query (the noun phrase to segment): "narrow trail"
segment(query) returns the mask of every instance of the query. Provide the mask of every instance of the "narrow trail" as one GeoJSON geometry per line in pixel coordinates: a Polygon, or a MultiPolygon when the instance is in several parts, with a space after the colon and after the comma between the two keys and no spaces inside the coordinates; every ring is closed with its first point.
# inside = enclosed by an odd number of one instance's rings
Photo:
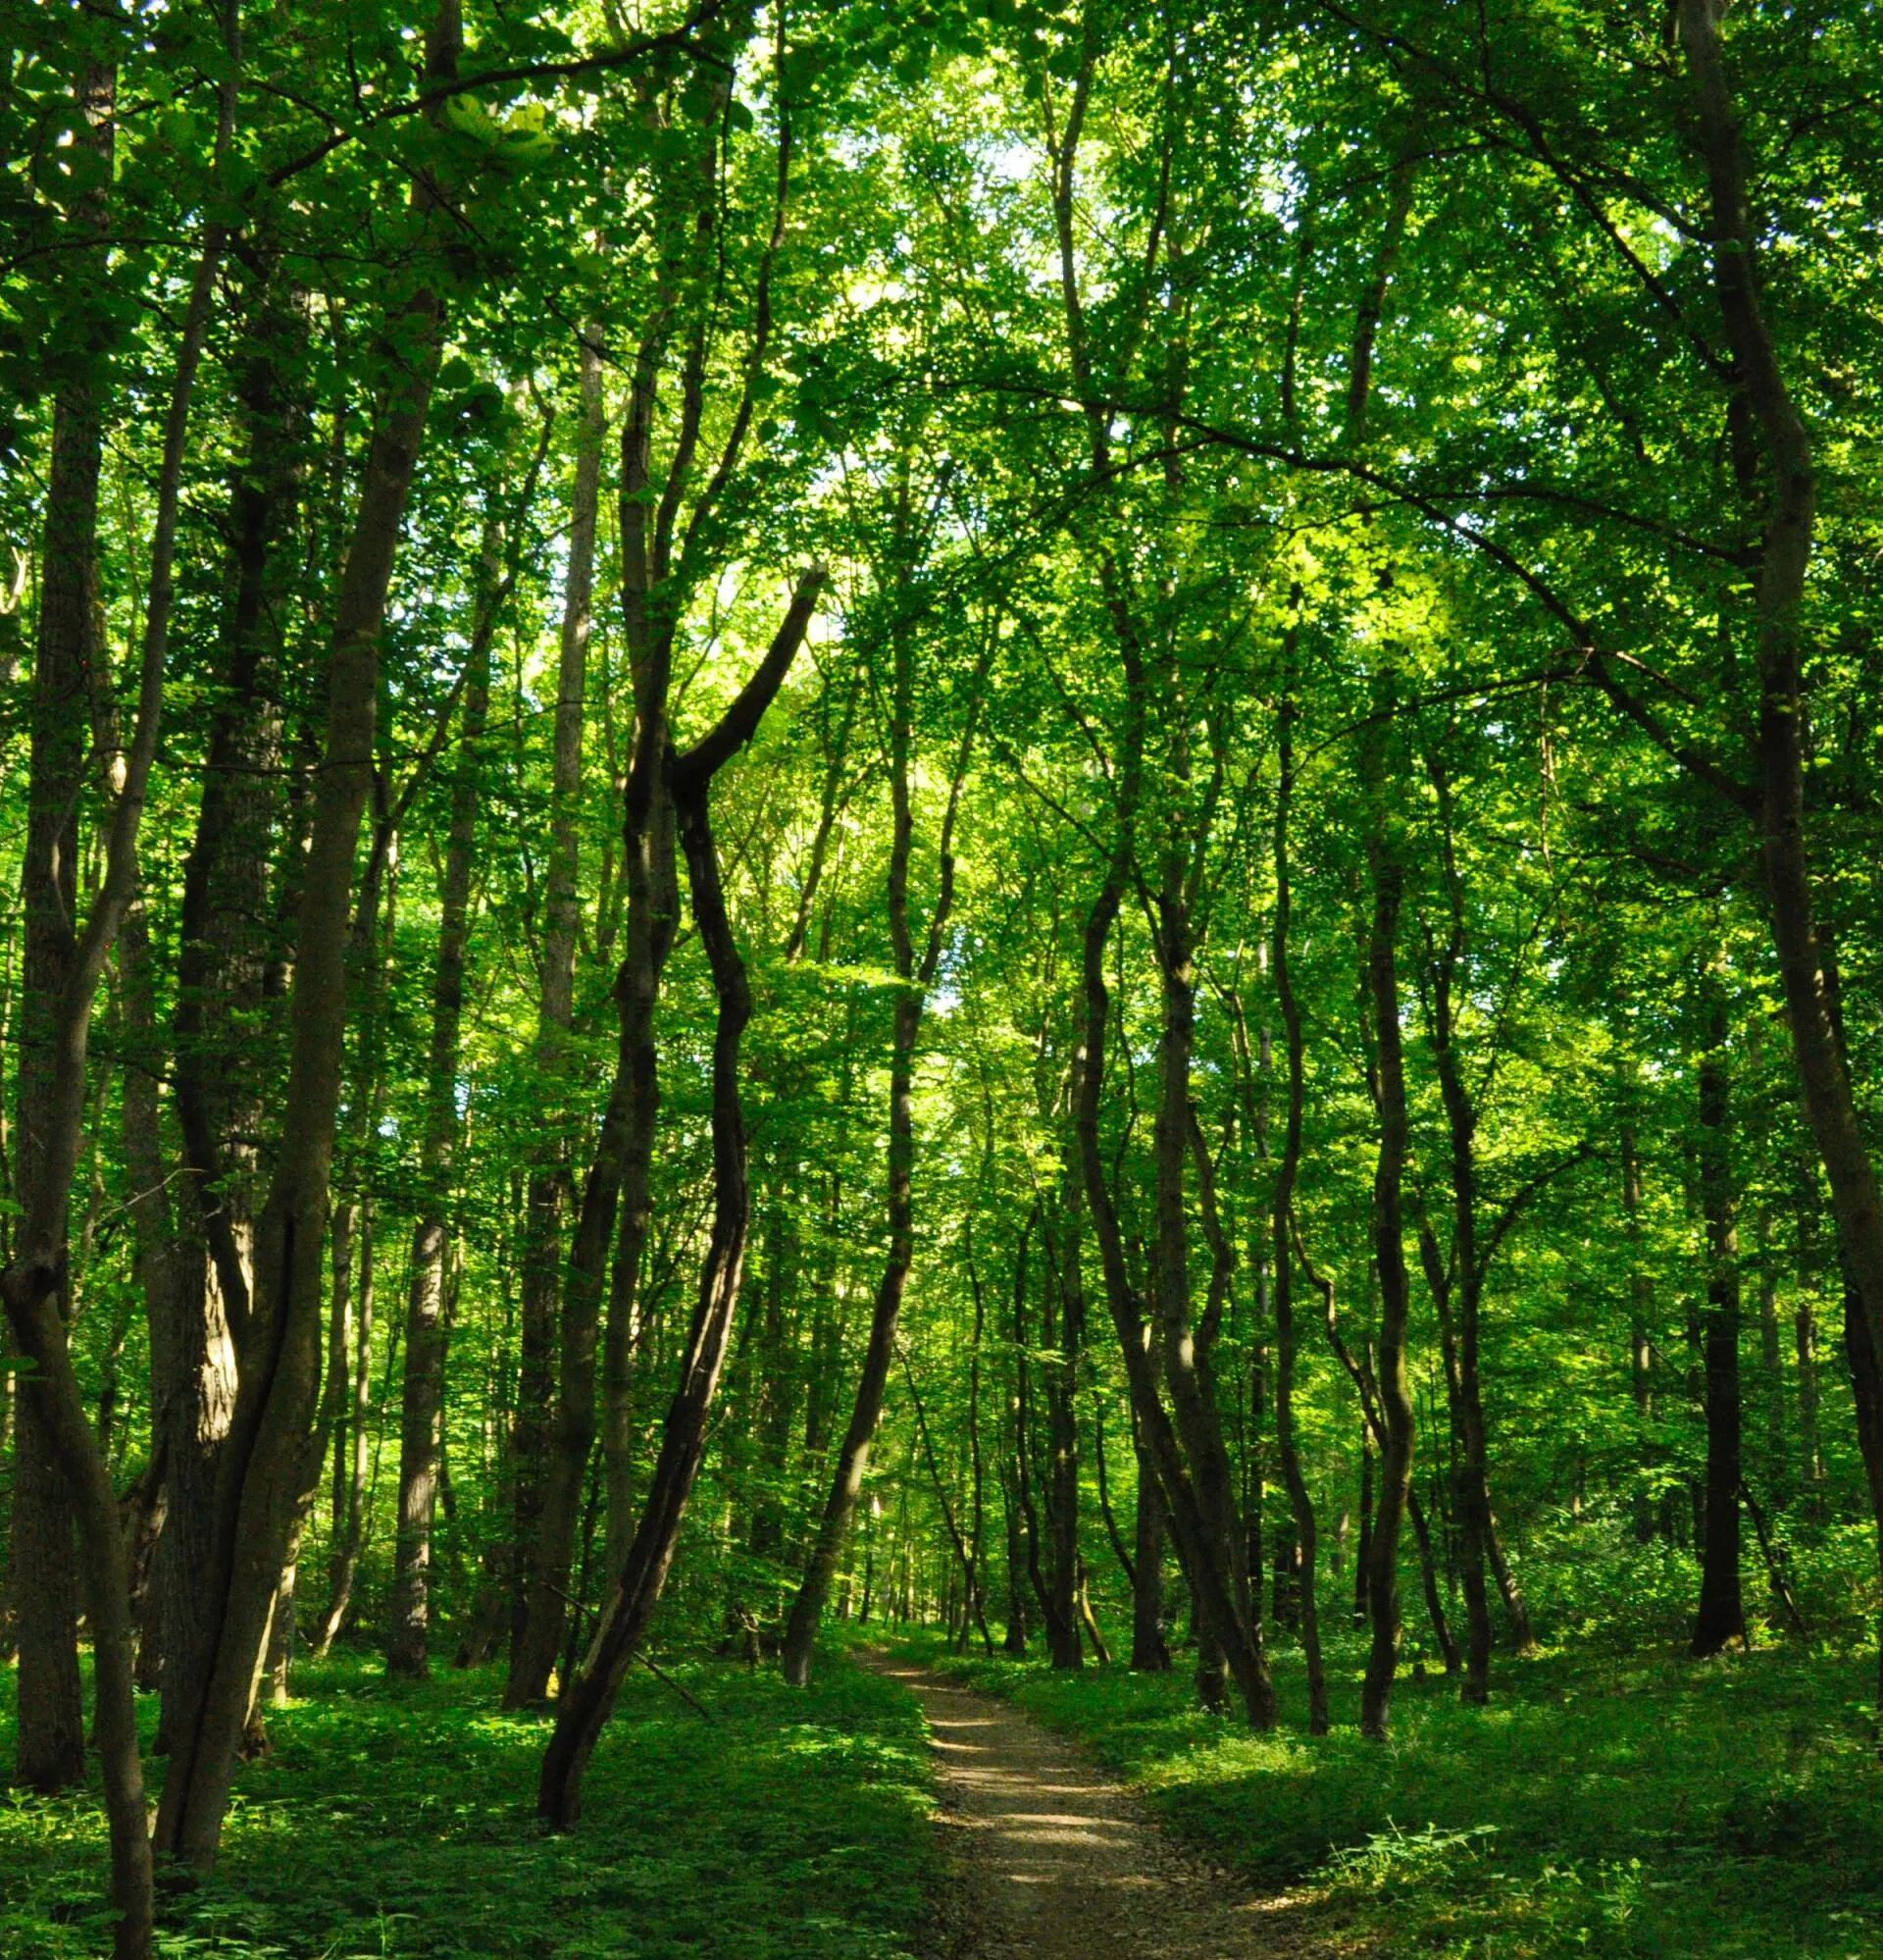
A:
{"type": "Polygon", "coordinates": [[[1325,1927],[1310,1931],[1304,1900],[1248,1895],[1186,1858],[1127,1790],[1081,1752],[1007,1703],[972,1692],[949,1678],[876,1653],[858,1657],[916,1695],[933,1732],[942,1803],[949,1893],[942,1902],[946,1960],[1335,1960],[1325,1927]]]}

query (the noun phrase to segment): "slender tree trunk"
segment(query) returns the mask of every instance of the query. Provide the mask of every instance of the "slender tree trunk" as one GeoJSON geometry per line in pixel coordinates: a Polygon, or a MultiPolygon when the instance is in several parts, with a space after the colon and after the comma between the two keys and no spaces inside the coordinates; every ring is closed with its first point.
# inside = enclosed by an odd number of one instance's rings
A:
{"type": "MultiPolygon", "coordinates": [[[[1624,1124],[1621,1134],[1621,1192],[1630,1264],[1630,1381],[1640,1448],[1645,1460],[1653,1447],[1651,1430],[1654,1419],[1653,1349],[1650,1331],[1652,1281],[1644,1266],[1641,1214],[1643,1193],[1640,1156],[1633,1124],[1624,1124]]],[[[1633,1502],[1634,1532],[1638,1544],[1650,1544],[1655,1531],[1654,1506],[1647,1487],[1638,1480],[1633,1502]]]]}
{"type": "MultiPolygon", "coordinates": [[[[43,1038],[22,1060],[17,1189],[24,1215],[12,1258],[0,1275],[0,1294],[13,1334],[33,1372],[21,1402],[63,1483],[78,1532],[76,1561],[92,1635],[95,1722],[109,1835],[116,1960],[147,1960],[153,1935],[152,1865],[134,1698],[135,1650],[126,1545],[112,1476],[73,1371],[65,1325],[68,1212],[82,1142],[91,1012],[110,953],[136,895],[138,838],[161,718],[183,458],[194,379],[207,333],[224,232],[212,222],[197,262],[179,341],[158,478],[132,741],[117,759],[102,881],[80,933],[76,931],[76,885],[67,883],[83,748],[81,711],[64,697],[99,651],[92,635],[96,465],[84,451],[67,457],[74,478],[49,496],[48,561],[60,557],[63,581],[49,628],[43,610],[31,738],[25,887],[28,976],[36,923],[58,981],[43,1038]],[[48,799],[55,781],[70,789],[73,800],[60,807],[48,799]],[[66,907],[57,918],[34,914],[49,903],[66,907]]],[[[110,172],[115,75],[98,69],[87,76],[77,108],[110,172]]],[[[232,5],[223,21],[229,67],[221,84],[213,166],[223,167],[231,141],[239,64],[239,39],[232,5]]],[[[68,1522],[63,1556],[74,1555],[68,1522]]],[[[102,206],[88,214],[102,228],[102,206]]]]}
{"type": "MultiPolygon", "coordinates": [[[[68,382],[55,398],[29,726],[27,831],[22,877],[23,982],[18,1014],[13,1196],[29,1212],[51,1169],[61,1006],[77,957],[78,810],[84,784],[93,669],[105,654],[93,632],[98,493],[103,433],[103,378],[86,376],[68,382]]],[[[15,1441],[10,1580],[16,1617],[18,1720],[14,1780],[47,1793],[82,1779],[84,1733],[78,1657],[74,1501],[59,1462],[46,1399],[27,1390],[19,1400],[15,1441]]],[[[82,77],[76,104],[82,140],[102,161],[107,181],[115,146],[115,69],[100,66],[82,77]]],[[[77,214],[78,230],[103,231],[108,211],[100,196],[77,214]]],[[[70,1315],[69,1281],[60,1277],[55,1302],[61,1326],[70,1315]]]]}
{"type": "Polygon", "coordinates": [[[665,762],[664,672],[656,701],[658,749],[687,860],[693,915],[710,965],[717,1005],[712,1069],[714,1216],[693,1317],[641,1520],[620,1574],[607,1593],[586,1657],[558,1703],[556,1726],[538,1777],[538,1815],[552,1830],[569,1830],[579,1818],[585,1769],[661,1593],[704,1449],[706,1427],[738,1305],[750,1207],[746,1145],[738,1081],[738,1051],[750,1009],[749,986],[726,909],[709,807],[713,775],[755,732],[802,639],[827,575],[820,565],[800,578],[789,611],[760,670],[712,733],[685,756],[665,762]]]}
{"type": "Polygon", "coordinates": [[[1131,1666],[1134,1671],[1159,1673],[1168,1672],[1173,1664],[1164,1632],[1164,1566],[1166,1543],[1166,1513],[1162,1490],[1154,1466],[1141,1448],[1136,1451],[1138,1470],[1133,1568],[1133,1634],[1131,1666]]]}
{"type": "MultiPolygon", "coordinates": [[[[1409,1292],[1403,1243],[1402,1189],[1408,1135],[1400,1016],[1397,949],[1402,879],[1383,807],[1377,813],[1369,853],[1374,903],[1368,946],[1368,996],[1371,1009],[1381,1139],[1374,1185],[1372,1219],[1375,1264],[1382,1296],[1376,1378],[1383,1433],[1377,1498],[1367,1561],[1367,1594],[1371,1638],[1362,1693],[1360,1726],[1363,1734],[1383,1739],[1389,1731],[1391,1696],[1400,1633],[1398,1592],[1400,1537],[1411,1478],[1414,1418],[1406,1361],[1409,1292]]],[[[1374,797],[1383,796],[1375,763],[1374,797]]]]}
{"type": "Polygon", "coordinates": [[[1297,716],[1294,665],[1297,632],[1291,625],[1285,649],[1286,675],[1278,721],[1279,777],[1273,835],[1275,893],[1272,938],[1272,967],[1287,1061],[1287,1102],[1281,1157],[1277,1168],[1272,1211],[1273,1305],[1276,1337],[1275,1401],[1277,1450],[1293,1518],[1300,1570],[1298,1626],[1307,1679],[1310,1735],[1326,1734],[1330,1717],[1319,1632],[1317,1590],[1318,1563],[1317,1524],[1300,1459],[1294,1410],[1297,1354],[1294,1302],[1295,1264],[1293,1204],[1302,1148],[1304,1098],[1304,1039],[1291,964],[1292,889],[1290,832],[1294,785],[1294,729],[1297,716]]]}
{"type": "Polygon", "coordinates": [[[1741,1305],[1730,1135],[1731,1114],[1727,1045],[1729,1039],[1721,955],[1714,955],[1701,981],[1702,1050],[1698,1062],[1701,1136],[1698,1156],[1708,1258],[1707,1302],[1704,1335],[1706,1440],[1705,1525],[1702,1549],[1702,1591],[1690,1648],[1698,1657],[1745,1645],[1746,1632],[1741,1580],[1742,1420],[1739,1357],[1741,1305]]]}
{"type": "Polygon", "coordinates": [[[348,1614],[367,1528],[366,1502],[373,1448],[371,1365],[376,1298],[372,1212],[369,1202],[345,1203],[334,1212],[332,1257],[336,1299],[344,1295],[353,1335],[347,1418],[335,1455],[335,1528],[330,1556],[329,1592],[316,1640],[316,1657],[326,1658],[348,1614]],[[358,1284],[351,1284],[356,1245],[358,1284]]]}
{"type": "Polygon", "coordinates": [[[428,1671],[432,1539],[439,1462],[446,1350],[445,1278],[450,1193],[459,1125],[457,1091],[464,978],[481,791],[482,753],[488,702],[489,652],[501,581],[499,526],[489,518],[483,542],[479,599],[460,710],[460,760],[452,788],[441,890],[425,1132],[421,1148],[422,1210],[414,1228],[406,1318],[393,1607],[385,1656],[389,1673],[422,1677],[428,1671]]]}
{"type": "MultiPolygon", "coordinates": [[[[593,1337],[585,1330],[609,1244],[590,1257],[597,1273],[562,1271],[562,1241],[570,1179],[557,1145],[548,1141],[537,1154],[529,1188],[522,1294],[519,1404],[513,1455],[516,1591],[506,1704],[514,1706],[541,1699],[560,1640],[584,1475],[593,1433],[593,1337]],[[573,1325],[558,1343],[557,1295],[573,1325]]],[[[604,417],[601,367],[591,329],[579,335],[581,408],[559,654],[536,1057],[551,1108],[559,1106],[568,1069],[579,920],[579,822],[583,784],[583,745],[604,417]]],[[[593,1195],[612,1229],[618,1182],[606,1176],[593,1195]]],[[[645,469],[645,458],[632,432],[624,432],[624,468],[645,469]]],[[[617,1315],[625,1332],[633,1312],[632,1262],[628,1296],[617,1315]]],[[[610,1509],[611,1538],[622,1525],[610,1509]]]]}
{"type": "MultiPolygon", "coordinates": [[[[783,1648],[783,1676],[793,1686],[807,1685],[817,1632],[866,1473],[871,1445],[880,1420],[904,1295],[914,1255],[913,1171],[914,1160],[913,1078],[915,1056],[927,996],[937,973],[953,894],[952,834],[973,737],[973,711],[958,754],[939,843],[939,890],[919,962],[910,922],[909,880],[914,840],[911,784],[915,679],[912,628],[905,624],[891,630],[892,687],[890,736],[892,831],[886,904],[897,988],[892,1011],[886,1208],[890,1246],[874,1299],[871,1325],[851,1412],[805,1572],[788,1620],[783,1648]]],[[[898,540],[906,538],[910,523],[906,467],[896,509],[898,540]]],[[[990,635],[976,679],[976,704],[995,645],[990,635]]]]}

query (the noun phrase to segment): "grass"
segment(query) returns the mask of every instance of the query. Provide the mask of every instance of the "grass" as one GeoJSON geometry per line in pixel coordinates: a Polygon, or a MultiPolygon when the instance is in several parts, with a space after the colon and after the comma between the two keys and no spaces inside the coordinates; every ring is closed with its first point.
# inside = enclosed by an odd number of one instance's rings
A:
{"type": "Polygon", "coordinates": [[[1865,1702],[1872,1661],[1771,1650],[1702,1665],[1669,1655],[1555,1654],[1525,1666],[1501,1663],[1489,1710],[1464,1710],[1442,1678],[1399,1683],[1390,1742],[1370,1745],[1356,1733],[1358,1653],[1342,1647],[1330,1656],[1336,1731],[1319,1743],[1305,1737],[1305,1693],[1295,1654],[1277,1657],[1285,1728],[1256,1737],[1196,1710],[1187,1676],[1134,1676],[1117,1668],[1057,1677],[1038,1664],[929,1659],[1023,1705],[1050,1726],[1076,1735],[1144,1789],[1174,1832],[1211,1861],[1268,1888],[1307,1884],[1327,1891],[1363,1949],[1437,1960],[1870,1960],[1883,1951],[1883,1780],[1865,1702]]]}
{"type": "MultiPolygon", "coordinates": [[[[495,1676],[445,1675],[417,1688],[388,1684],[375,1665],[347,1659],[302,1671],[296,1705],[270,1716],[273,1756],[241,1771],[216,1880],[181,1904],[159,1940],[165,1960],[904,1960],[924,1918],[931,1784],[921,1718],[901,1690],[832,1657],[807,1695],[787,1690],[774,1674],[701,1664],[676,1672],[714,1717],[710,1724],[650,1676],[633,1678],[587,1774],[584,1822],[570,1837],[547,1837],[533,1822],[534,1789],[546,1723],[495,1713],[495,1676]]],[[[0,1797],[0,1960],[81,1960],[110,1950],[96,1789],[55,1799],[0,1797]]],[[[11,1761],[12,1687],[1,1683],[0,1751],[11,1761]]]]}

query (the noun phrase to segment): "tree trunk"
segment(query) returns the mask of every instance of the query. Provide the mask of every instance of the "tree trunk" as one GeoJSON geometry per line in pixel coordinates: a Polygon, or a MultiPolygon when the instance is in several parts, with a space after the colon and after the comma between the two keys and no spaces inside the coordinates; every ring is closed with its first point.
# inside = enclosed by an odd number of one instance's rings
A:
{"type": "MultiPolygon", "coordinates": [[[[1760,700],[1756,744],[1761,854],[1775,946],[1805,1110],[1830,1185],[1843,1261],[1874,1353],[1883,1354],[1883,1195],[1863,1135],[1829,999],[1805,830],[1805,603],[1814,526],[1816,478],[1809,434],[1788,388],[1759,294],[1759,263],[1749,189],[1747,150],[1736,115],[1714,0],[1677,0],[1676,25],[1696,98],[1699,141],[1709,179],[1714,288],[1733,354],[1734,381],[1755,420],[1770,475],[1756,585],[1760,700]]],[[[1883,1506],[1879,1506],[1878,1547],[1883,1560],[1883,1506]]]]}
{"type": "Polygon", "coordinates": [[[1155,1469],[1142,1448],[1136,1449],[1138,1471],[1133,1567],[1133,1636],[1131,1666],[1134,1671],[1159,1673],[1168,1672],[1173,1664],[1164,1632],[1164,1566],[1166,1543],[1166,1510],[1155,1469]]]}
{"type": "Polygon", "coordinates": [[[1285,648],[1285,682],[1277,722],[1279,773],[1273,836],[1275,893],[1272,937],[1272,966],[1287,1060],[1287,1102],[1282,1151],[1275,1181],[1272,1212],[1273,1306],[1275,1325],[1275,1409],[1277,1451],[1293,1518],[1299,1562],[1298,1628],[1307,1679],[1310,1735],[1327,1733],[1329,1713],[1319,1631],[1317,1590],[1318,1563],[1317,1523],[1300,1460],[1294,1409],[1297,1349],[1294,1310],[1295,1262],[1293,1205],[1302,1147],[1304,1097],[1304,1044],[1299,1006],[1294,990],[1290,952],[1292,891],[1289,830],[1294,789],[1294,729],[1297,713],[1294,666],[1297,633],[1291,625],[1285,648]]]}
{"type": "Polygon", "coordinates": [[[460,710],[459,765],[453,783],[441,887],[426,1116],[420,1167],[422,1206],[414,1230],[406,1318],[393,1607],[385,1656],[388,1672],[412,1677],[427,1675],[433,1524],[439,1465],[446,1345],[445,1279],[449,1207],[459,1122],[457,1088],[466,955],[481,790],[482,750],[488,706],[489,649],[501,587],[500,527],[494,517],[486,519],[478,602],[460,710]]]}
{"type": "MultiPolygon", "coordinates": [[[[94,665],[105,655],[93,634],[98,490],[103,429],[102,377],[69,381],[55,399],[29,727],[27,832],[22,875],[23,982],[18,1011],[14,1198],[29,1213],[52,1169],[60,1011],[77,956],[78,812],[84,784],[94,665]]],[[[21,1395],[16,1425],[10,1579],[16,1616],[18,1723],[14,1779],[22,1786],[50,1793],[83,1779],[84,1731],[77,1646],[73,1500],[58,1459],[43,1395],[21,1395]]],[[[77,105],[86,141],[109,167],[115,145],[115,70],[97,67],[80,81],[77,105]]],[[[61,1273],[55,1303],[62,1326],[70,1312],[69,1283],[61,1273]]],[[[94,199],[79,225],[103,228],[106,208],[94,199]]]]}
{"type": "MultiPolygon", "coordinates": [[[[292,1522],[302,1504],[303,1456],[319,1396],[325,1230],[346,1015],[346,954],[357,840],[372,774],[379,687],[379,645],[389,580],[441,347],[442,305],[424,278],[428,254],[419,249],[410,295],[403,301],[397,379],[377,422],[362,478],[352,536],[338,590],[327,682],[327,734],[299,900],[290,1011],[290,1057],[280,1150],[257,1236],[254,1296],[236,1344],[242,1380],[218,1480],[218,1556],[200,1579],[217,1630],[212,1661],[185,1688],[155,1835],[161,1852],[201,1872],[212,1866],[292,1522]]],[[[426,77],[433,84],[454,77],[461,36],[455,0],[443,0],[427,37],[426,77]]],[[[415,193],[423,210],[432,200],[423,187],[415,193]]]]}
{"type": "Polygon", "coordinates": [[[800,578],[789,611],[760,670],[713,732],[685,756],[666,761],[664,670],[655,698],[654,759],[663,764],[662,794],[671,797],[687,860],[693,914],[711,970],[717,1006],[712,1063],[713,1222],[679,1383],[668,1411],[660,1451],[638,1527],[621,1573],[608,1591],[585,1662],[559,1700],[555,1729],[543,1759],[538,1787],[538,1815],[551,1830],[569,1830],[579,1817],[585,1768],[660,1596],[705,1444],[706,1423],[725,1358],[739,1290],[750,1207],[746,1147],[738,1081],[738,1051],[751,1005],[744,967],[727,915],[709,806],[713,775],[754,733],[803,637],[827,575],[820,565],[800,578]]]}
{"type": "Polygon", "coordinates": [[[1705,1524],[1702,1549],[1702,1590],[1690,1650],[1698,1657],[1745,1646],[1746,1633],[1741,1581],[1742,1421],[1739,1357],[1741,1303],[1730,1133],[1731,1113],[1727,1047],[1729,1037],[1722,955],[1715,954],[1701,979],[1702,1051],[1697,1063],[1701,1130],[1698,1155],[1708,1262],[1704,1346],[1706,1441],[1705,1524]]]}
{"type": "MultiPolygon", "coordinates": [[[[890,1069],[886,1205],[890,1246],[875,1296],[870,1330],[849,1420],[829,1488],[809,1561],[789,1615],[784,1639],[783,1673],[792,1686],[807,1685],[819,1625],[866,1474],[871,1445],[881,1416],[914,1248],[912,1181],[914,1161],[913,1081],[915,1054],[928,993],[937,972],[953,894],[952,833],[975,726],[972,709],[957,760],[938,846],[939,889],[919,963],[911,927],[908,884],[914,841],[911,791],[914,696],[914,650],[911,625],[891,629],[891,779],[893,828],[885,905],[898,984],[894,998],[890,1069]]],[[[899,550],[911,528],[906,459],[895,509],[899,550]]],[[[976,678],[976,705],[995,644],[990,635],[976,678]]]]}
{"type": "MultiPolygon", "coordinates": [[[[1409,1292],[1403,1243],[1402,1189],[1408,1138],[1397,971],[1397,948],[1402,874],[1389,835],[1389,816],[1379,806],[1369,850],[1374,904],[1368,947],[1368,995],[1373,1024],[1377,1104],[1382,1128],[1372,1206],[1373,1251],[1382,1299],[1376,1378],[1383,1432],[1377,1496],[1366,1568],[1370,1644],[1362,1691],[1360,1728],[1367,1736],[1384,1739],[1390,1728],[1390,1704],[1400,1631],[1398,1593],[1399,1541],[1411,1479],[1414,1417],[1406,1361],[1409,1292]]],[[[1384,793],[1374,762],[1373,789],[1376,804],[1384,793]]]]}
{"type": "MultiPolygon", "coordinates": [[[[551,1140],[540,1148],[530,1179],[523,1267],[519,1397],[513,1463],[516,1590],[506,1706],[540,1700],[560,1642],[583,1483],[593,1433],[593,1334],[587,1323],[599,1313],[599,1269],[607,1258],[620,1180],[610,1173],[593,1192],[598,1215],[588,1217],[586,1189],[582,1226],[605,1230],[599,1253],[585,1244],[589,1269],[563,1271],[561,1244],[570,1179],[558,1146],[551,1140]],[[558,1341],[557,1295],[567,1327],[558,1341]]],[[[536,1056],[550,1109],[559,1107],[567,1078],[579,923],[579,825],[583,780],[583,743],[604,415],[600,359],[589,329],[579,336],[581,409],[559,655],[536,1056]]],[[[632,904],[635,845],[627,841],[632,904]]],[[[637,449],[630,464],[624,431],[624,467],[644,464],[637,449]]]]}

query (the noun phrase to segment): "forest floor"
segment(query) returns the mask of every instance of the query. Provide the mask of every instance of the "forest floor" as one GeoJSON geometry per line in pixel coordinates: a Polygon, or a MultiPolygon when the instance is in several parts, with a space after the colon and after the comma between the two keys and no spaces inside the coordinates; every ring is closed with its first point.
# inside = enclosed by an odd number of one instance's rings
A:
{"type": "MultiPolygon", "coordinates": [[[[1255,1902],[1204,1926],[1251,1930],[1255,1943],[1172,1944],[1190,1956],[1358,1954],[1393,1960],[1875,1960],[1883,1951],[1883,1774],[1872,1708],[1873,1655],[1793,1645],[1697,1664],[1676,1651],[1558,1651],[1522,1665],[1500,1656],[1489,1709],[1465,1709],[1442,1676],[1402,1676],[1394,1693],[1392,1740],[1371,1744],[1356,1732],[1359,1645],[1339,1634],[1329,1648],[1333,1733],[1309,1740],[1298,1655],[1284,1646],[1274,1656],[1284,1728],[1264,1736],[1198,1709],[1184,1659],[1166,1676],[1134,1675],[1116,1666],[1056,1675],[1040,1662],[950,1658],[932,1635],[894,1649],[930,1711],[942,1755],[972,1766],[979,1737],[999,1738],[992,1777],[944,1768],[976,1839],[1013,1837],[1015,1892],[1053,1831],[1065,1831],[1059,1873],[1095,1872],[1098,1892],[1135,1896],[1105,1840],[1156,1841],[1103,1820],[1152,1817],[1184,1855],[1220,1876],[1213,1895],[1255,1902]],[[1034,1804],[1007,1780],[1006,1751],[1022,1777],[1030,1757],[1094,1792],[1094,1822],[1079,1821],[1072,1801],[1034,1804]]],[[[967,1946],[970,1959],[1166,1951],[1152,1943],[967,1946]]],[[[1154,1847],[1144,1857],[1145,1920],[1154,1927],[1165,1866],[1154,1847]]],[[[1195,1892],[1164,1885],[1178,1908],[1195,1892]]]]}
{"type": "Polygon", "coordinates": [[[1255,1896],[1186,1855],[1132,1794],[1084,1752],[1004,1701],[969,1690],[959,1678],[865,1651],[859,1657],[916,1696],[932,1731],[940,1784],[942,1848],[936,1899],[944,1960],[1308,1960],[1334,1951],[1313,1922],[1325,1915],[1318,1901],[1289,1896],[1255,1896]]]}
{"type": "MultiPolygon", "coordinates": [[[[651,1676],[636,1671],[587,1772],[582,1824],[568,1836],[546,1836],[534,1820],[536,1775],[549,1725],[543,1717],[499,1713],[499,1672],[440,1673],[419,1685],[388,1681],[377,1657],[361,1653],[296,1667],[294,1703],[270,1714],[271,1754],[241,1768],[215,1879],[167,1910],[159,1960],[907,1960],[927,1925],[934,1788],[920,1714],[902,1689],[833,1657],[806,1693],[787,1688],[775,1670],[672,1658],[664,1664],[708,1712],[704,1717],[651,1676]]],[[[111,1952],[95,1766],[90,1786],[49,1799],[0,1789],[0,1960],[95,1960],[111,1952]]],[[[0,1667],[0,1778],[13,1760],[14,1682],[0,1667]]],[[[139,1698],[147,1743],[155,1723],[155,1698],[139,1698]]]]}

